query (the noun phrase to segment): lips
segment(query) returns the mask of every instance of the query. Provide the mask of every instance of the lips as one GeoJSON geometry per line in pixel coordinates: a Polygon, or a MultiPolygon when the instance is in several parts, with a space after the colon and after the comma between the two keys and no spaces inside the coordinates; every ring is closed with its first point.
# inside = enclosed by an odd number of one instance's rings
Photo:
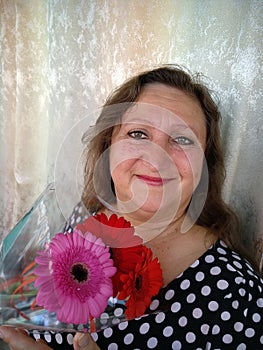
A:
{"type": "Polygon", "coordinates": [[[137,178],[142,181],[148,184],[148,185],[155,186],[161,186],[168,182],[170,180],[168,179],[163,179],[159,177],[155,177],[144,175],[136,175],[137,178]]]}

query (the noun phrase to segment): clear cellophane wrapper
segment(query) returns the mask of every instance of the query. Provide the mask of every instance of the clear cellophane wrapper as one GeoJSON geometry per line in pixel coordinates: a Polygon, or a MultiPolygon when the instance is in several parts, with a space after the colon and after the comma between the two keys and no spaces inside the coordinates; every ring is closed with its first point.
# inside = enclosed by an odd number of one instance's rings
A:
{"type": "Polygon", "coordinates": [[[118,323],[125,319],[124,312],[124,302],[112,297],[109,298],[108,305],[99,318],[92,318],[85,324],[70,324],[59,322],[55,312],[50,312],[35,305],[35,301],[37,289],[34,285],[33,267],[35,258],[38,251],[44,249],[46,243],[50,242],[55,234],[64,230],[66,225],[66,220],[62,213],[58,204],[54,184],[50,184],[36,201],[30,210],[17,224],[5,238],[1,243],[0,260],[0,324],[10,325],[27,329],[34,329],[40,331],[50,330],[55,331],[99,331],[107,327],[118,323]]]}

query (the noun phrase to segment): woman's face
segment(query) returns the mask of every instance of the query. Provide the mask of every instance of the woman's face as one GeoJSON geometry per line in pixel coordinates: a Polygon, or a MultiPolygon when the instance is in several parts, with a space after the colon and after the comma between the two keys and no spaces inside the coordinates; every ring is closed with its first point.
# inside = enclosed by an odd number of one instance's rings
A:
{"type": "Polygon", "coordinates": [[[170,209],[179,216],[184,213],[193,193],[199,182],[203,166],[206,137],[206,128],[204,114],[197,100],[189,96],[180,90],[158,83],[146,85],[133,107],[126,111],[122,118],[122,123],[120,127],[114,129],[110,151],[110,169],[115,188],[118,208],[128,216],[134,215],[143,221],[151,217],[159,211],[165,211],[170,209]]]}

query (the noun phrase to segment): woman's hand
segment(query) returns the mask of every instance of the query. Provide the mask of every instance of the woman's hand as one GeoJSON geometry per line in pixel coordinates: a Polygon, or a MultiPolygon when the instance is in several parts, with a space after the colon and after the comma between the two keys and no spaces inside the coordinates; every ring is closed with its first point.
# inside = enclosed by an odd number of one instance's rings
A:
{"type": "Polygon", "coordinates": [[[92,338],[89,333],[76,333],[75,337],[74,338],[73,345],[75,350],[100,350],[100,349],[97,344],[96,344],[92,338]]]}
{"type": "MultiPolygon", "coordinates": [[[[26,331],[22,329],[16,328],[9,326],[0,326],[0,338],[10,346],[10,350],[32,350],[30,349],[39,350],[52,350],[43,340],[34,340],[33,338],[29,337],[26,331]]],[[[100,350],[100,349],[88,333],[84,334],[85,333],[77,333],[74,338],[74,342],[73,345],[75,350],[100,350]]]]}

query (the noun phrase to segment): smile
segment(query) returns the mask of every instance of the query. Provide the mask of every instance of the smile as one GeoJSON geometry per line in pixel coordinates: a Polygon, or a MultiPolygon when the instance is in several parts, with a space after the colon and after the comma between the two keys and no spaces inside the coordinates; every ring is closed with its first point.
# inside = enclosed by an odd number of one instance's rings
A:
{"type": "Polygon", "coordinates": [[[142,181],[149,185],[154,186],[161,186],[165,184],[170,180],[168,179],[163,179],[159,177],[153,177],[145,175],[136,175],[137,178],[142,181]]]}

